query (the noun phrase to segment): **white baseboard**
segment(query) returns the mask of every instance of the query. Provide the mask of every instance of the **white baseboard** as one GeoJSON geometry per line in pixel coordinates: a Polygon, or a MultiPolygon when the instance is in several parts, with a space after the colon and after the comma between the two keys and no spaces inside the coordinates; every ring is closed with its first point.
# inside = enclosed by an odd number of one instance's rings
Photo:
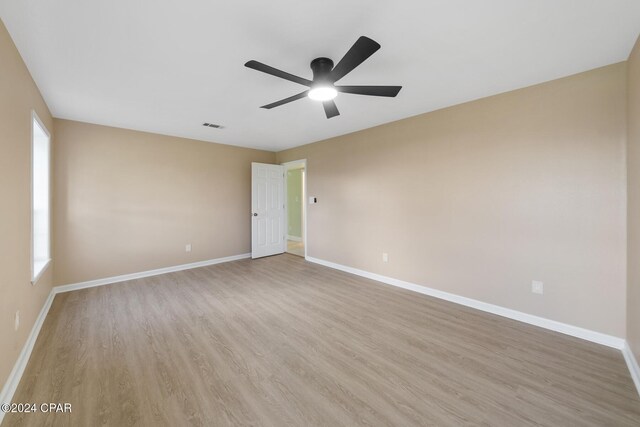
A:
{"type": "Polygon", "coordinates": [[[249,253],[203,261],[163,268],[141,272],[110,277],[77,283],[57,286],[54,289],[56,294],[59,293],[72,291],[87,288],[110,284],[158,275],[206,266],[233,261],[249,258],[252,257],[250,253],[249,253]]]}
{"type": "MultiPolygon", "coordinates": [[[[52,304],[55,294],[52,288],[36,320],[12,370],[0,393],[0,404],[6,403],[10,403],[21,379],[44,321],[52,304]]],[[[6,412],[0,411],[0,425],[6,412]]]]}
{"type": "MultiPolygon", "coordinates": [[[[72,284],[53,287],[41,310],[22,350],[0,394],[0,404],[5,403],[10,403],[21,379],[42,326],[56,294],[87,288],[105,285],[130,280],[190,269],[244,259],[250,258],[251,254],[237,255],[192,263],[147,271],[72,284]]],[[[4,412],[0,411],[0,425],[4,416],[4,412]]]]}
{"type": "Polygon", "coordinates": [[[303,242],[302,237],[295,236],[289,235],[287,235],[287,240],[288,240],[299,242],[303,242]]]}
{"type": "Polygon", "coordinates": [[[637,390],[640,396],[640,368],[634,355],[625,339],[540,317],[510,309],[419,285],[335,263],[312,257],[307,256],[305,260],[315,263],[394,286],[409,290],[494,314],[579,338],[599,344],[621,350],[637,390]]]}
{"type": "Polygon", "coordinates": [[[637,360],[632,351],[628,343],[626,341],[622,352],[626,362],[639,395],[640,395],[640,367],[638,364],[637,360]]]}
{"type": "MultiPolygon", "coordinates": [[[[621,349],[636,387],[640,394],[640,368],[626,341],[620,338],[573,326],[460,296],[376,274],[307,256],[308,261],[388,284],[481,310],[591,341],[611,347],[621,349]]],[[[81,289],[109,284],[178,271],[249,258],[250,253],[233,256],[124,275],[73,284],[53,287],[41,310],[22,350],[0,394],[0,403],[7,403],[11,401],[21,379],[42,326],[56,294],[81,289]]],[[[5,413],[0,412],[0,425],[5,413]]]]}
{"type": "Polygon", "coordinates": [[[621,350],[625,347],[625,339],[548,319],[480,301],[416,284],[350,267],[311,257],[305,257],[308,261],[391,285],[438,298],[508,318],[537,326],[621,350]]]}

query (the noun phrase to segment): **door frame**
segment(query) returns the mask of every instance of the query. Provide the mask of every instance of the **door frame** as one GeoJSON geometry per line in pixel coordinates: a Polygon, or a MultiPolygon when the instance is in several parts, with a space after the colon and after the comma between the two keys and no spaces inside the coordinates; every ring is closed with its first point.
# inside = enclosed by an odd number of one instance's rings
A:
{"type": "Polygon", "coordinates": [[[308,238],[307,235],[307,206],[308,208],[307,199],[307,184],[308,178],[307,159],[302,159],[281,163],[284,168],[284,192],[285,214],[285,234],[284,238],[285,242],[285,252],[287,252],[288,218],[288,199],[287,176],[287,171],[294,169],[298,169],[301,165],[304,170],[302,188],[302,231],[302,238],[304,246],[304,258],[307,259],[308,238]]]}

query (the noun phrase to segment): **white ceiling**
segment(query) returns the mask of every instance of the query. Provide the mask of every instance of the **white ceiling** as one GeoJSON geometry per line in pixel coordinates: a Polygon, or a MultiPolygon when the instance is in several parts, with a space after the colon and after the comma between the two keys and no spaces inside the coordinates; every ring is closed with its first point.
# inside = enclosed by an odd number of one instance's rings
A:
{"type": "Polygon", "coordinates": [[[319,1],[283,0],[255,1],[157,0],[20,0],[0,0],[0,15],[55,117],[269,150],[279,150],[363,129],[395,120],[625,60],[640,30],[640,1],[636,0],[385,0],[319,1]],[[270,110],[259,109],[263,105],[301,92],[305,87],[243,67],[247,60],[254,59],[305,78],[311,78],[310,60],[323,55],[337,62],[361,34],[380,42],[382,48],[344,79],[341,84],[404,85],[397,99],[340,94],[335,101],[342,115],[326,120],[321,104],[307,98],[270,110]],[[220,123],[225,129],[203,128],[202,122],[220,123]]]}

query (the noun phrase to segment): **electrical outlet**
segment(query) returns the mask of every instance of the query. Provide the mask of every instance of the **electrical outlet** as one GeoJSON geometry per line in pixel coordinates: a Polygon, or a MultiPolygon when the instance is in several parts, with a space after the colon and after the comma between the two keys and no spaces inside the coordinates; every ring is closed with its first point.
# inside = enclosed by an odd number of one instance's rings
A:
{"type": "Polygon", "coordinates": [[[185,248],[185,252],[191,252],[192,250],[192,245],[190,244],[186,244],[185,248]]]}
{"type": "Polygon", "coordinates": [[[544,285],[543,282],[534,280],[534,281],[531,282],[531,292],[534,293],[539,294],[543,294],[544,289],[544,285]]]}
{"type": "Polygon", "coordinates": [[[15,314],[14,327],[16,332],[19,328],[20,322],[20,312],[18,309],[15,314]]]}
{"type": "Polygon", "coordinates": [[[387,261],[388,263],[388,253],[382,253],[382,261],[386,263],[387,261]]]}

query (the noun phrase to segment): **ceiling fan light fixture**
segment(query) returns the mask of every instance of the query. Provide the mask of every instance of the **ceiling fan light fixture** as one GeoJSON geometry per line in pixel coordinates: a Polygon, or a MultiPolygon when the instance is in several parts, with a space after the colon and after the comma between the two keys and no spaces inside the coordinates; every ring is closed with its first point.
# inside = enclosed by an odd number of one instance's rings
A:
{"type": "Polygon", "coordinates": [[[333,99],[340,93],[371,96],[390,97],[395,97],[402,88],[401,86],[347,86],[341,85],[337,87],[333,85],[351,72],[380,48],[380,44],[365,36],[360,36],[338,63],[336,66],[330,58],[320,57],[313,59],[310,64],[314,79],[311,80],[294,75],[254,60],[246,62],[245,67],[305,86],[309,89],[289,97],[262,106],[259,108],[270,109],[307,97],[313,100],[322,102],[327,119],[340,115],[339,111],[333,99]]]}
{"type": "Polygon", "coordinates": [[[308,97],[313,100],[318,101],[326,101],[334,99],[337,95],[337,91],[334,87],[330,86],[319,86],[312,89],[308,92],[308,97]]]}

